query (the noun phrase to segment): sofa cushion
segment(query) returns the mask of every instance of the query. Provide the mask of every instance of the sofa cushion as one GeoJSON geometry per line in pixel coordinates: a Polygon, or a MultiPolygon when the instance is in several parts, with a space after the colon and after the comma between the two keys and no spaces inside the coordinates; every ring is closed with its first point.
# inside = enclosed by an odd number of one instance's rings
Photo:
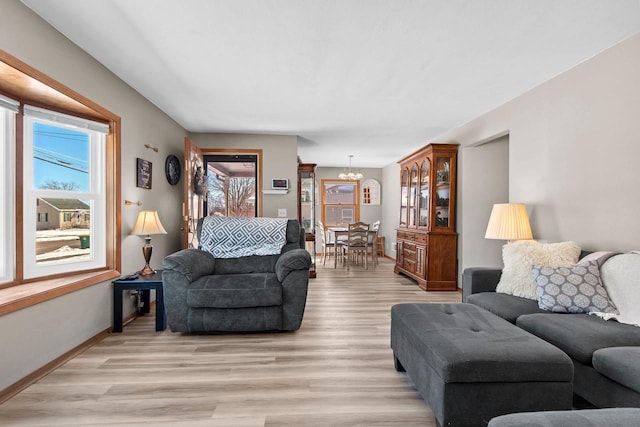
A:
{"type": "Polygon", "coordinates": [[[608,427],[638,426],[637,422],[640,417],[640,408],[607,408],[605,409],[592,409],[561,411],[524,412],[502,415],[494,418],[488,423],[488,427],[593,427],[610,426],[608,427]]]}
{"type": "Polygon", "coordinates": [[[598,372],[615,381],[623,385],[640,393],[640,347],[614,347],[597,350],[593,353],[593,366],[598,372]]]}
{"type": "Polygon", "coordinates": [[[236,258],[220,258],[216,259],[214,272],[216,275],[235,274],[264,273],[275,273],[275,266],[280,255],[266,255],[264,256],[252,256],[236,258]]]}
{"type": "Polygon", "coordinates": [[[513,295],[536,300],[536,288],[531,271],[533,265],[557,267],[576,265],[580,255],[580,249],[574,242],[568,242],[544,244],[532,240],[528,241],[517,241],[503,245],[503,256],[504,268],[499,282],[496,288],[497,292],[513,295]]]}
{"type": "Polygon", "coordinates": [[[597,260],[593,260],[568,267],[556,267],[532,266],[532,273],[537,289],[537,298],[539,307],[544,310],[561,313],[585,313],[598,312],[619,314],[617,310],[610,300],[606,290],[600,281],[600,273],[597,260]]]}
{"type": "Polygon", "coordinates": [[[602,348],[626,346],[640,346],[640,328],[614,321],[606,321],[598,317],[585,314],[573,314],[546,313],[522,315],[516,319],[516,325],[556,346],[573,358],[584,364],[592,365],[592,356],[595,351],[602,348]]]}
{"type": "Polygon", "coordinates": [[[546,313],[538,307],[537,301],[529,299],[501,293],[493,292],[484,292],[475,294],[468,295],[467,302],[478,306],[514,324],[520,315],[526,314],[541,313],[546,313]]]}
{"type": "Polygon", "coordinates": [[[277,306],[282,304],[282,290],[275,273],[256,273],[252,274],[213,275],[202,277],[191,284],[187,292],[187,306],[195,308],[237,308],[256,307],[277,306]]]}

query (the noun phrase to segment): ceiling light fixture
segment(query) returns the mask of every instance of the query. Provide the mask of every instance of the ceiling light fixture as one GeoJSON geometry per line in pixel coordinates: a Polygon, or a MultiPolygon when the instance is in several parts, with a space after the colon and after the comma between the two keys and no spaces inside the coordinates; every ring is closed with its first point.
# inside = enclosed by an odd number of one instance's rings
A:
{"type": "Polygon", "coordinates": [[[338,175],[339,178],[345,180],[358,180],[362,178],[363,178],[363,174],[359,171],[354,172],[352,169],[351,164],[352,159],[353,155],[348,155],[349,159],[349,167],[343,172],[338,175]]]}

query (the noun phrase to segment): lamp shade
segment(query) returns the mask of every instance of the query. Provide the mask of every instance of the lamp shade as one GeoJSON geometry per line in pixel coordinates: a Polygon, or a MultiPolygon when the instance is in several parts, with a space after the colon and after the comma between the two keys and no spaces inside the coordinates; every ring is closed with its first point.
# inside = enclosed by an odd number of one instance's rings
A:
{"type": "Polygon", "coordinates": [[[137,220],[131,232],[132,235],[146,235],[163,234],[167,234],[159,219],[157,211],[140,211],[137,220]]]}
{"type": "Polygon", "coordinates": [[[517,203],[495,204],[494,203],[486,231],[485,238],[490,239],[515,240],[530,240],[533,238],[531,229],[525,204],[517,203]]]}

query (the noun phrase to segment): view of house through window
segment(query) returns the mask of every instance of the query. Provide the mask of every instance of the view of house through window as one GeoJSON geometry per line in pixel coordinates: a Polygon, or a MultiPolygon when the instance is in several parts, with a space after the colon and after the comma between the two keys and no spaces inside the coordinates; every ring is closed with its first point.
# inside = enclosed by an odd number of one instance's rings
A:
{"type": "MultiPolygon", "coordinates": [[[[33,183],[36,189],[71,193],[89,191],[89,134],[44,123],[34,122],[33,127],[33,183]]],[[[90,202],[79,198],[40,197],[36,199],[36,263],[52,262],[72,258],[88,258],[90,254],[90,202]]]]}
{"type": "Polygon", "coordinates": [[[24,125],[24,247],[25,277],[34,277],[66,271],[103,266],[105,261],[102,246],[94,249],[91,241],[99,238],[105,231],[104,215],[95,215],[97,207],[102,212],[105,201],[104,186],[104,169],[101,162],[104,158],[104,133],[91,129],[88,121],[28,106],[25,110],[24,125]]]}
{"type": "Polygon", "coordinates": [[[347,224],[359,221],[359,190],[357,181],[338,181],[322,180],[322,220],[325,226],[330,227],[347,227],[347,224]]]}
{"type": "Polygon", "coordinates": [[[205,203],[205,212],[209,215],[236,217],[257,217],[258,208],[256,200],[257,188],[257,155],[205,155],[204,160],[207,177],[207,197],[205,203]]]}

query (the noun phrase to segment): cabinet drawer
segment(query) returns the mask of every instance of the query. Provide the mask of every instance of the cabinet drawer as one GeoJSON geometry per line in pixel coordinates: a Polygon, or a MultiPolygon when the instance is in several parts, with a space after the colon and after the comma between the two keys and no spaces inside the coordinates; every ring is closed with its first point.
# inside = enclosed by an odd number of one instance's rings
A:
{"type": "Polygon", "coordinates": [[[400,240],[404,240],[405,238],[405,233],[403,232],[397,232],[397,238],[400,240]]]}
{"type": "Polygon", "coordinates": [[[403,250],[404,252],[408,251],[415,252],[416,250],[416,245],[415,243],[405,242],[403,244],[403,250]]]}
{"type": "Polygon", "coordinates": [[[426,243],[427,241],[427,235],[425,234],[416,234],[415,237],[415,241],[419,243],[426,243]]]}
{"type": "Polygon", "coordinates": [[[416,269],[416,262],[415,260],[405,259],[403,264],[403,268],[407,271],[411,273],[415,273],[416,269]]]}
{"type": "Polygon", "coordinates": [[[414,244],[413,249],[408,249],[406,246],[403,251],[403,255],[404,259],[406,259],[414,261],[417,259],[416,254],[415,246],[414,244]]]}

